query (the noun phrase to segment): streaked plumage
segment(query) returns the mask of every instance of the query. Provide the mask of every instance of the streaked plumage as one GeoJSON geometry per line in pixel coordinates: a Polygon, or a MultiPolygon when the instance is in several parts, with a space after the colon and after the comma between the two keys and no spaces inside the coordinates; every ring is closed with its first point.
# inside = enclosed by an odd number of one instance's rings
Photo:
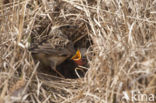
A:
{"type": "Polygon", "coordinates": [[[58,28],[52,28],[52,29],[49,34],[47,40],[43,40],[45,41],[37,44],[35,43],[34,45],[32,42],[31,47],[30,49],[29,47],[29,49],[36,60],[38,60],[42,63],[40,64],[44,66],[48,66],[50,67],[54,70],[61,76],[62,76],[61,74],[57,72],[56,67],[57,66],[63,62],[68,58],[72,56],[75,52],[73,44],[68,38],[65,34],[64,36],[60,29],[58,28]]]}

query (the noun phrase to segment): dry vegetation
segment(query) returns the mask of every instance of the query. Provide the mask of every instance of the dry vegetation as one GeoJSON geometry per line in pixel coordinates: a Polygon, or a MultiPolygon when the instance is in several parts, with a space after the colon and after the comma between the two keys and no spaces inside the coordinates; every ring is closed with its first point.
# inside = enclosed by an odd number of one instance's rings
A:
{"type": "MultiPolygon", "coordinates": [[[[4,0],[5,2],[1,1],[0,8],[0,103],[11,103],[15,102],[24,103],[87,103],[126,103],[126,101],[121,101],[122,97],[126,95],[130,97],[133,90],[137,90],[145,94],[156,94],[156,0],[80,0],[4,0]],[[69,25],[75,25],[79,34],[88,35],[87,39],[92,42],[87,51],[87,57],[89,65],[88,70],[84,77],[85,78],[71,79],[63,79],[48,74],[44,74],[36,71],[40,63],[34,63],[32,56],[28,49],[32,35],[37,35],[41,36],[41,33],[48,32],[48,28],[52,26],[69,25]],[[82,29],[81,24],[86,24],[82,29]]],[[[83,37],[79,40],[77,34],[73,35],[73,31],[71,29],[71,39],[76,40],[77,46],[81,45],[85,42],[78,43],[83,37]]]]}

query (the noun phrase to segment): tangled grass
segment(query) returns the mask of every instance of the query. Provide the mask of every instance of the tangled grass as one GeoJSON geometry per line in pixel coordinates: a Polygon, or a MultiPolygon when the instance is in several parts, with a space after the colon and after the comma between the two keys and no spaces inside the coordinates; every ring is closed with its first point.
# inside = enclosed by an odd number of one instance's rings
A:
{"type": "MultiPolygon", "coordinates": [[[[156,36],[156,1],[154,0],[100,0],[15,0],[6,0],[0,2],[0,103],[14,103],[12,102],[28,103],[78,103],[128,103],[137,101],[142,102],[139,98],[135,97],[135,101],[131,100],[132,94],[132,90],[141,94],[156,94],[156,36]],[[44,32],[48,32],[48,28],[55,25],[65,25],[67,24],[76,25],[79,32],[85,31],[85,33],[92,42],[87,51],[87,57],[89,65],[88,71],[83,78],[73,79],[65,79],[42,73],[38,73],[37,70],[39,63],[34,63],[31,53],[27,50],[30,44],[29,38],[33,35],[40,35],[44,32]],[[87,25],[79,31],[79,25],[83,24],[87,25]],[[122,99],[127,96],[130,97],[128,101],[122,99]]],[[[74,39],[78,37],[74,35],[74,39]]],[[[147,102],[145,98],[143,101],[147,102]]]]}

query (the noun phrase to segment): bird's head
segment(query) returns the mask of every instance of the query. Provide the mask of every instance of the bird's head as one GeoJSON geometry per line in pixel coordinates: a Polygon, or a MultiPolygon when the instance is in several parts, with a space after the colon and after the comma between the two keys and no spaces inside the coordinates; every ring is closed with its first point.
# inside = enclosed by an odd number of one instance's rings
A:
{"type": "Polygon", "coordinates": [[[82,60],[82,58],[80,50],[78,49],[76,53],[71,59],[77,64],[81,66],[85,65],[84,64],[82,60]]]}

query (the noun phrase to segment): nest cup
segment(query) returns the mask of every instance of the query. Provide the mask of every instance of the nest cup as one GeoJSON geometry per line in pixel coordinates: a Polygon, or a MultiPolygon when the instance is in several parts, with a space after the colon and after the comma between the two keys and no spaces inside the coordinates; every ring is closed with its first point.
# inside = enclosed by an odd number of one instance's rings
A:
{"type": "MultiPolygon", "coordinates": [[[[31,37],[32,42],[30,43],[34,45],[29,47],[33,48],[35,45],[33,44],[41,44],[43,43],[50,38],[51,38],[49,34],[50,32],[51,31],[56,29],[56,28],[65,35],[66,35],[69,40],[70,41],[71,41],[74,46],[75,51],[83,49],[87,50],[90,46],[91,44],[91,40],[89,39],[88,32],[87,32],[89,27],[88,26],[84,21],[78,20],[74,20],[72,24],[71,21],[69,23],[61,24],[61,22],[60,20],[60,24],[52,24],[46,21],[44,25],[41,23],[41,28],[37,28],[32,31],[34,31],[37,33],[32,32],[31,37]],[[43,28],[42,26],[43,25],[43,28]],[[48,26],[45,26],[46,25],[48,26]]],[[[83,64],[88,64],[86,54],[85,56],[83,51],[83,56],[81,60],[77,61],[75,57],[75,60],[70,59],[73,57],[70,57],[63,62],[64,63],[59,64],[56,68],[65,78],[76,78],[85,76],[86,70],[82,69],[77,69],[79,65],[83,66],[88,67],[88,65],[80,65],[83,64]],[[76,72],[77,70],[77,74],[76,72]]],[[[47,73],[50,75],[60,76],[58,74],[53,71],[51,67],[47,66],[46,67],[41,65],[39,65],[38,70],[42,73],[47,73]]],[[[33,56],[35,61],[37,62],[38,60],[33,56]]],[[[53,41],[58,38],[54,38],[50,41],[53,41]]],[[[75,54],[72,56],[76,55],[76,52],[72,54],[75,54]]],[[[57,31],[55,35],[59,35],[57,33],[57,31]]],[[[44,20],[47,21],[47,20],[48,19],[44,20]]],[[[80,54],[81,56],[81,51],[80,54]]]]}

